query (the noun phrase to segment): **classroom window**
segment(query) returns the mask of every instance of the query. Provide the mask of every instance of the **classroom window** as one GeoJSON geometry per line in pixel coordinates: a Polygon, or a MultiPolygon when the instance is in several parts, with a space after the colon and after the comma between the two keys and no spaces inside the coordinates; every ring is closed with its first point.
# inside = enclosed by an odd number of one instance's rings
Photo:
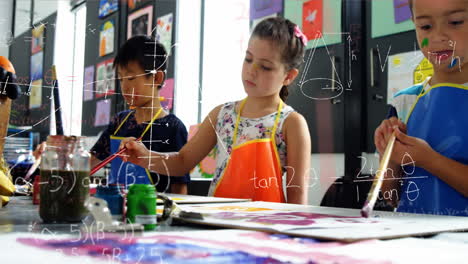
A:
{"type": "Polygon", "coordinates": [[[203,48],[202,53],[203,58],[201,88],[201,119],[203,119],[213,108],[222,103],[241,99],[246,96],[241,79],[241,74],[242,64],[250,34],[249,23],[250,0],[231,0],[227,1],[211,0],[204,0],[203,48]]]}
{"type": "MultiPolygon", "coordinates": [[[[62,115],[64,133],[68,135],[81,135],[82,103],[83,83],[84,56],[86,25],[86,5],[83,4],[71,10],[70,4],[65,1],[58,1],[58,9],[54,63],[57,67],[57,74],[59,82],[59,87],[62,115]]],[[[53,119],[51,122],[51,131],[55,131],[55,123],[53,119]]]]}

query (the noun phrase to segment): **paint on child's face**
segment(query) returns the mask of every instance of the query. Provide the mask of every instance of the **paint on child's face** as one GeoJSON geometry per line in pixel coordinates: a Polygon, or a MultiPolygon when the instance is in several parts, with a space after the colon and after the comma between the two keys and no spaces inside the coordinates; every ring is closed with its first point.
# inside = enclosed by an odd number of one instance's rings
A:
{"type": "Polygon", "coordinates": [[[413,13],[416,30],[421,49],[425,56],[434,66],[436,70],[447,71],[455,71],[458,67],[461,71],[468,63],[460,58],[464,57],[468,57],[468,0],[419,0],[413,2],[413,13]]]}
{"type": "Polygon", "coordinates": [[[450,64],[448,68],[450,69],[454,67],[458,62],[458,58],[453,58],[451,63],[450,64]]]}
{"type": "Polygon", "coordinates": [[[424,38],[421,44],[421,48],[423,48],[427,46],[428,46],[429,42],[429,39],[428,38],[424,38]]]}

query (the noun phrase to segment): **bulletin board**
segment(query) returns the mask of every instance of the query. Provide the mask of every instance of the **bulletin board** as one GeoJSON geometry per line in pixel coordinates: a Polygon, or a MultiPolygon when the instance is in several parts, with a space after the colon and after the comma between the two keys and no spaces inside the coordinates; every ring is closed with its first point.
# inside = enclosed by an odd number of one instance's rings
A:
{"type": "MultiPolygon", "coordinates": [[[[102,18],[99,18],[99,1],[86,1],[87,12],[86,17],[86,23],[87,27],[86,31],[85,50],[84,68],[94,67],[93,85],[87,85],[83,83],[85,89],[92,90],[92,100],[83,100],[82,121],[82,135],[87,136],[94,136],[98,135],[100,131],[104,130],[110,120],[115,112],[116,105],[118,98],[117,83],[114,76],[108,79],[109,85],[113,85],[115,91],[103,94],[98,91],[98,83],[96,77],[98,74],[98,66],[108,64],[115,58],[119,45],[119,36],[120,38],[119,26],[121,22],[119,15],[122,5],[119,5],[119,9],[115,12],[113,12],[102,18]],[[111,52],[105,49],[100,48],[102,40],[102,36],[101,31],[105,30],[108,22],[112,22],[114,29],[113,44],[113,48],[111,52]],[[107,121],[103,121],[102,115],[105,113],[107,117],[107,121]]],[[[104,78],[108,77],[105,74],[104,78]]]]}
{"type": "Polygon", "coordinates": [[[10,60],[16,69],[17,81],[20,85],[21,93],[17,99],[12,101],[12,107],[10,115],[10,124],[16,126],[33,126],[34,131],[40,132],[41,137],[41,141],[45,140],[50,131],[50,106],[51,108],[50,98],[53,85],[51,68],[53,64],[55,37],[56,12],[35,24],[36,28],[40,23],[45,24],[42,54],[42,72],[37,78],[43,82],[35,82],[43,85],[34,88],[41,90],[36,102],[38,106],[31,108],[30,93],[30,86],[31,80],[30,76],[32,49],[32,33],[31,29],[16,37],[10,47],[10,60]]]}
{"type": "MultiPolygon", "coordinates": [[[[176,14],[176,1],[156,0],[151,1],[137,1],[132,9],[124,2],[120,1],[118,10],[103,18],[98,18],[99,1],[87,1],[87,20],[86,24],[90,25],[90,29],[86,32],[85,57],[85,69],[94,65],[94,80],[96,81],[99,66],[115,58],[119,48],[127,39],[127,30],[128,16],[151,5],[153,6],[152,23],[151,33],[155,37],[158,18],[165,17],[172,13],[172,29],[171,33],[172,45],[175,43],[176,14]],[[113,52],[109,53],[104,56],[99,56],[99,32],[101,25],[111,20],[114,22],[115,31],[113,52]],[[93,35],[89,30],[96,29],[93,35]]],[[[108,126],[104,122],[96,121],[97,117],[102,116],[102,111],[109,112],[110,120],[118,112],[128,109],[124,99],[122,97],[119,82],[115,79],[115,89],[114,93],[102,96],[102,93],[96,93],[97,82],[94,85],[94,93],[92,99],[83,101],[82,124],[82,134],[85,136],[96,136],[108,126]]],[[[174,86],[172,81],[174,77],[175,48],[172,48],[168,62],[167,74],[166,78],[171,94],[166,96],[172,105],[174,86]]]]}

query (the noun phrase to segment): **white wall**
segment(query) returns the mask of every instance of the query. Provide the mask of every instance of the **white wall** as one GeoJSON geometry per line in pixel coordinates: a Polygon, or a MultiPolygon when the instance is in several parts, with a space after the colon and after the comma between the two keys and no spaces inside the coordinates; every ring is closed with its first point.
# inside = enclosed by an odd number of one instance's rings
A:
{"type": "Polygon", "coordinates": [[[12,26],[13,3],[13,1],[4,1],[6,2],[2,2],[2,6],[0,9],[0,56],[4,56],[4,57],[8,58],[9,54],[9,47],[11,43],[13,35],[11,30],[12,26]]]}

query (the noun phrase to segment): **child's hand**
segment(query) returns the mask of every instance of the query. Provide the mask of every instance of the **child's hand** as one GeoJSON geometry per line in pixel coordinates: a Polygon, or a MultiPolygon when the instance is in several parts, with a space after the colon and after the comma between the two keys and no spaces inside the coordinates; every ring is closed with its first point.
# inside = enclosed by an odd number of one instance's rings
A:
{"type": "Polygon", "coordinates": [[[121,149],[125,147],[126,149],[120,156],[121,159],[125,162],[130,162],[145,168],[148,167],[149,153],[149,151],[144,145],[141,141],[136,141],[136,138],[132,137],[130,137],[122,140],[119,149],[121,149]]]}
{"type": "Polygon", "coordinates": [[[435,152],[431,147],[425,140],[415,137],[409,136],[398,129],[395,130],[396,139],[393,151],[392,161],[397,162],[400,164],[409,164],[414,161],[416,166],[424,168],[428,162],[430,162],[431,153],[435,152]],[[406,154],[407,158],[404,158],[406,154]]]}
{"type": "Polygon", "coordinates": [[[41,157],[42,153],[44,152],[47,145],[46,146],[46,142],[42,142],[41,144],[37,145],[36,149],[33,151],[33,155],[36,160],[41,157]]]}
{"type": "MultiPolygon", "coordinates": [[[[374,143],[377,149],[377,150],[381,156],[383,155],[387,146],[389,140],[395,128],[397,128],[404,133],[406,133],[406,125],[398,119],[396,117],[392,117],[389,119],[383,120],[379,127],[375,130],[374,137],[374,143]]],[[[401,163],[399,162],[401,161],[395,162],[393,162],[393,158],[390,162],[397,164],[401,163]]]]}

